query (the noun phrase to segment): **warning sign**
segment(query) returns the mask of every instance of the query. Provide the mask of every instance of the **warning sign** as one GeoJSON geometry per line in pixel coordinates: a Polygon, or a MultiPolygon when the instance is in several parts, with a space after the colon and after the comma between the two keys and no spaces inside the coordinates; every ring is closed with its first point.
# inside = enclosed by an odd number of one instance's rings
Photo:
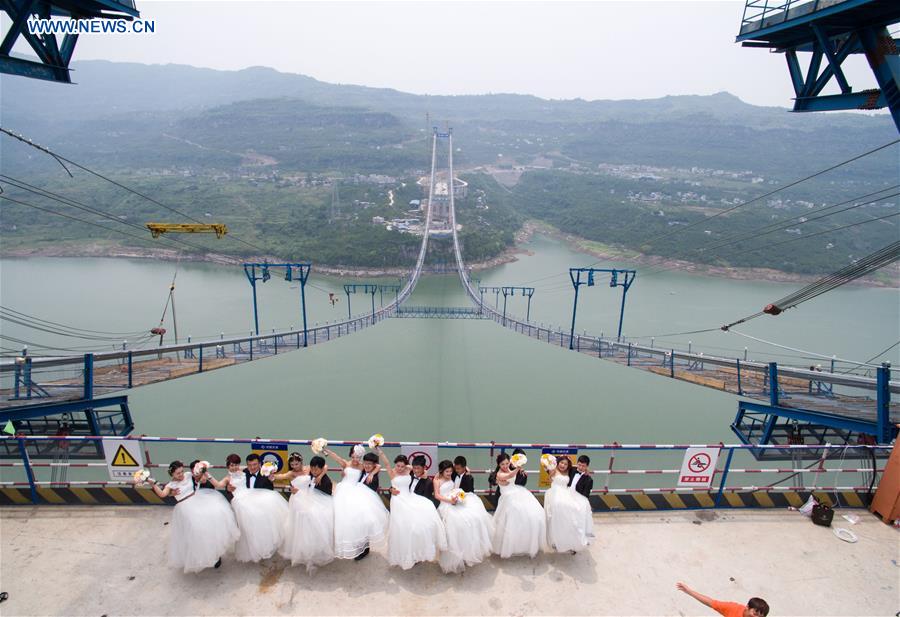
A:
{"type": "Polygon", "coordinates": [[[260,464],[262,465],[268,462],[278,465],[276,473],[282,473],[286,468],[287,464],[288,448],[287,443],[273,442],[252,442],[251,445],[252,452],[260,456],[260,464]]]}
{"type": "Polygon", "coordinates": [[[405,445],[401,447],[401,453],[407,456],[411,464],[414,457],[419,456],[424,456],[426,460],[425,468],[426,472],[435,467],[438,461],[438,448],[436,445],[432,446],[419,445],[409,446],[405,445]]]}
{"type": "Polygon", "coordinates": [[[103,445],[105,457],[109,473],[110,479],[116,481],[131,480],[134,472],[143,467],[143,457],[139,441],[131,440],[104,440],[103,445]]]}
{"type": "Polygon", "coordinates": [[[678,482],[678,487],[703,488],[709,488],[711,485],[720,448],[688,448],[685,453],[680,472],[678,482]]]}

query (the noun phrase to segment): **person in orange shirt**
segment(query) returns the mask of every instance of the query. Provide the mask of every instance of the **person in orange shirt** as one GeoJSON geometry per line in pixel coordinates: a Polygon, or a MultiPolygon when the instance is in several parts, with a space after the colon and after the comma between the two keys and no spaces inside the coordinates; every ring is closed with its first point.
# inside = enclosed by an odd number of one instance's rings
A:
{"type": "Polygon", "coordinates": [[[690,596],[701,603],[711,608],[724,617],[766,617],[769,612],[769,607],[765,600],[755,597],[751,598],[746,605],[732,602],[722,602],[701,594],[693,590],[683,583],[678,581],[676,588],[690,596]]]}

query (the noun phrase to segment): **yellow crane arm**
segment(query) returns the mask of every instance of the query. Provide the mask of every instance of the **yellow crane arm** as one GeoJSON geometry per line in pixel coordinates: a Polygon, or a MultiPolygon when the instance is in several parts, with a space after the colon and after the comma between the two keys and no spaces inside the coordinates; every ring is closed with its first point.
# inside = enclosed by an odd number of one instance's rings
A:
{"type": "Polygon", "coordinates": [[[153,238],[157,238],[162,234],[169,232],[178,233],[215,233],[217,238],[219,238],[228,233],[226,224],[179,224],[157,223],[147,223],[146,226],[150,231],[153,238]]]}

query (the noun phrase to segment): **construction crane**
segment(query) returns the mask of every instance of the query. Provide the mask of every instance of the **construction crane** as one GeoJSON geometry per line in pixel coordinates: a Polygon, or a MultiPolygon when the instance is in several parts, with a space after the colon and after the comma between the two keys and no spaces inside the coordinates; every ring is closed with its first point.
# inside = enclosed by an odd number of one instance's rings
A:
{"type": "Polygon", "coordinates": [[[217,238],[219,238],[228,233],[227,226],[224,224],[212,223],[214,224],[178,224],[156,223],[147,223],[146,226],[150,231],[153,238],[157,238],[161,235],[168,232],[177,233],[215,233],[217,238]]]}

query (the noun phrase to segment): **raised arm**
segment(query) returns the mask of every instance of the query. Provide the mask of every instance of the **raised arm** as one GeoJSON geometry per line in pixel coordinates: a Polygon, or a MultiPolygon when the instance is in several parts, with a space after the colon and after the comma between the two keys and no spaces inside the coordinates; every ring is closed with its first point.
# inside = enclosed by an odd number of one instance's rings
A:
{"type": "MultiPolygon", "coordinates": [[[[375,450],[378,454],[379,458],[384,462],[384,468],[388,471],[389,477],[393,480],[396,474],[394,468],[390,464],[388,459],[386,455],[380,447],[376,447],[375,450]]],[[[372,472],[377,474],[380,470],[380,466],[376,466],[376,469],[372,472]]]]}
{"type": "Polygon", "coordinates": [[[342,469],[348,466],[349,462],[338,455],[328,448],[325,448],[321,451],[333,459],[339,464],[342,469]]]}
{"type": "Polygon", "coordinates": [[[150,485],[151,487],[158,497],[163,498],[163,499],[171,495],[174,496],[178,495],[180,489],[172,489],[167,485],[160,489],[158,484],[154,483],[150,485]]]}
{"type": "Polygon", "coordinates": [[[496,479],[498,483],[503,482],[513,481],[518,473],[519,469],[512,469],[504,473],[502,470],[496,472],[496,479]]]}
{"type": "Polygon", "coordinates": [[[676,588],[690,596],[699,602],[711,608],[715,601],[714,599],[699,593],[695,591],[683,583],[678,581],[676,588]]]}

